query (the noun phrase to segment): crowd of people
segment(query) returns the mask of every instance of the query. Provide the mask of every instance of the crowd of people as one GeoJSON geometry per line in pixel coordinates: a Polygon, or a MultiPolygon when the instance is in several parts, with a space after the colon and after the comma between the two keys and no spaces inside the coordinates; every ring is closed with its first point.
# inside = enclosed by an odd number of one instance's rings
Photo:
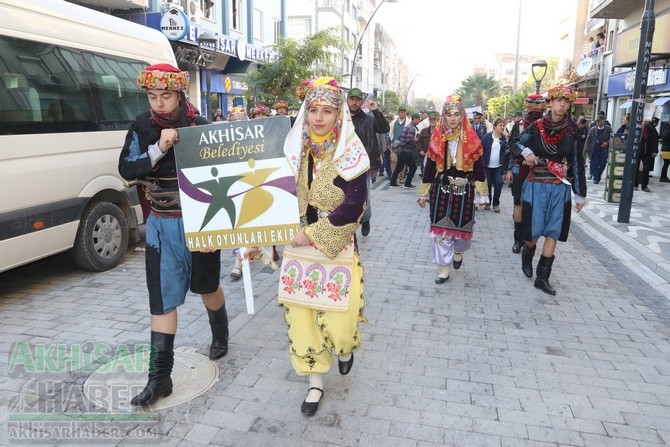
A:
{"type": "MultiPolygon", "coordinates": [[[[585,117],[571,118],[570,111],[577,95],[570,87],[552,87],[544,95],[527,95],[523,112],[490,121],[484,112],[476,111],[469,117],[461,96],[449,95],[438,109],[412,113],[400,106],[396,116],[385,112],[358,88],[343,89],[333,77],[322,77],[304,82],[297,92],[301,107],[293,118],[283,149],[295,176],[300,228],[283,251],[278,297],[284,308],[290,361],[297,375],[307,377],[309,384],[300,412],[309,416],[317,412],[324,390],[324,377],[337,359],[339,374],[348,375],[362,340],[359,324],[367,322],[364,316],[364,271],[357,238],[358,228],[363,237],[370,235],[372,218],[370,186],[379,177],[389,177],[389,186],[416,190],[418,207],[428,210],[431,260],[437,268],[435,284],[443,284],[468,261],[463,256],[472,247],[477,212],[501,212],[500,199],[506,183],[511,187],[513,240],[512,253],[520,253],[520,269],[540,291],[552,296],[557,293],[550,283],[558,243],[568,239],[572,206],[578,212],[584,207],[587,194],[586,159],[590,159],[590,177],[596,185],[601,181],[613,130],[600,113],[590,127],[585,117]],[[348,280],[341,309],[283,297],[282,286],[294,281],[291,268],[301,262],[324,266],[334,265],[348,280]],[[532,263],[541,238],[541,253],[536,265],[532,263]]],[[[178,128],[210,124],[214,121],[239,121],[288,114],[289,102],[279,99],[270,106],[258,102],[250,111],[234,106],[225,118],[218,108],[210,120],[200,116],[185,95],[189,84],[188,73],[163,63],[140,71],[137,85],[147,93],[149,109],[137,116],[127,136],[119,157],[119,171],[124,178],[139,182],[151,208],[146,220],[146,278],[151,327],[151,351],[147,385],[130,403],[143,407],[171,394],[178,307],[184,303],[188,290],[201,295],[213,335],[209,355],[215,361],[228,353],[228,318],[220,280],[221,252],[211,246],[192,253],[186,247],[173,145],[179,140],[178,128]]],[[[670,182],[666,173],[670,164],[670,131],[658,134],[656,118],[644,124],[635,186],[649,192],[648,175],[660,144],[664,162],[660,182],[670,182]]],[[[251,260],[264,256],[262,247],[246,247],[242,254],[234,252],[231,279],[241,279],[243,258],[251,260]]],[[[273,246],[273,261],[279,261],[279,253],[273,246]]],[[[629,132],[625,122],[617,133],[629,132]]],[[[313,291],[316,295],[328,293],[324,288],[313,291]]]]}

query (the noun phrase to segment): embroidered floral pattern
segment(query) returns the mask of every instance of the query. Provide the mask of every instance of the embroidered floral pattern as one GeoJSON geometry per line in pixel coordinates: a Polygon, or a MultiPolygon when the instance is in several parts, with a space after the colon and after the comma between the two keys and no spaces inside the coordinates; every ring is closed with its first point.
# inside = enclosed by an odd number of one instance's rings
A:
{"type": "Polygon", "coordinates": [[[137,86],[143,89],[154,90],[183,91],[188,89],[190,78],[188,72],[180,72],[178,73],[166,72],[158,70],[141,70],[137,79],[137,86]]]}
{"type": "MultiPolygon", "coordinates": [[[[280,278],[281,289],[289,295],[293,296],[301,294],[315,300],[320,296],[325,297],[334,303],[341,302],[346,298],[351,284],[352,276],[351,270],[337,265],[326,265],[317,263],[313,263],[304,268],[304,275],[303,272],[303,266],[297,260],[292,260],[285,263],[282,267],[280,278]]],[[[351,250],[351,246],[344,249],[351,250]]]]}

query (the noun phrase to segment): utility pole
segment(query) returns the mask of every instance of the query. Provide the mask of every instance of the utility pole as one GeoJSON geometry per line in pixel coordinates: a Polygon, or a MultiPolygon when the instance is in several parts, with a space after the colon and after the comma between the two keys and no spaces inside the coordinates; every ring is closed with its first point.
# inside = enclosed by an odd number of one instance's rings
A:
{"type": "Polygon", "coordinates": [[[637,171],[637,162],[642,132],[644,105],[643,101],[646,94],[653,37],[655,27],[654,0],[645,0],[645,8],[641,20],[639,45],[632,102],[631,119],[629,126],[629,130],[621,194],[617,222],[622,223],[628,223],[630,219],[634,182],[637,171]]]}

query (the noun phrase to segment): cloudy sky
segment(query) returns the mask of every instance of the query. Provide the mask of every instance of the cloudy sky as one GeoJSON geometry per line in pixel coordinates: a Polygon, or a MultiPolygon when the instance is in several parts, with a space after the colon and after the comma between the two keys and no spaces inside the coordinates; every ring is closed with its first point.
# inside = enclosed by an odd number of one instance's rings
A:
{"type": "Polygon", "coordinates": [[[568,8],[576,9],[577,0],[564,0],[560,2],[545,0],[398,0],[394,3],[385,2],[375,16],[392,37],[399,53],[417,76],[412,86],[417,97],[433,96],[444,97],[458,87],[463,79],[472,73],[473,66],[494,60],[493,55],[500,53],[516,53],[518,21],[521,1],[521,30],[519,34],[519,53],[549,58],[560,56],[560,21],[566,18],[568,8]]]}

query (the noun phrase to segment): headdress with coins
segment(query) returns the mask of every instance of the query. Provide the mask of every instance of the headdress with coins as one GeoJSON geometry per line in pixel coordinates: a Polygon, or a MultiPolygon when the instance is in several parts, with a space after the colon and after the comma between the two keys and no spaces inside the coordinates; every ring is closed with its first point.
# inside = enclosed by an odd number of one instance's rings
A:
{"type": "Polygon", "coordinates": [[[305,95],[304,101],[307,106],[314,105],[324,105],[339,109],[342,103],[342,94],[338,83],[336,79],[331,77],[321,77],[314,80],[310,83],[305,95]]]}
{"type": "Polygon", "coordinates": [[[139,88],[149,90],[188,91],[190,80],[189,73],[181,70],[169,64],[156,64],[148,67],[140,71],[137,78],[137,84],[139,88]]]}
{"type": "Polygon", "coordinates": [[[332,161],[339,175],[348,181],[357,177],[368,171],[369,167],[369,158],[364,146],[356,134],[349,112],[348,107],[344,106],[343,94],[336,79],[329,77],[321,77],[313,80],[303,82],[298,90],[302,93],[304,99],[296,118],[296,125],[292,126],[284,144],[284,153],[287,158],[292,169],[296,175],[299,171],[301,162],[311,153],[311,135],[307,119],[307,109],[311,106],[319,105],[332,107],[338,110],[338,120],[332,132],[332,144],[328,150],[333,152],[332,161]]]}

